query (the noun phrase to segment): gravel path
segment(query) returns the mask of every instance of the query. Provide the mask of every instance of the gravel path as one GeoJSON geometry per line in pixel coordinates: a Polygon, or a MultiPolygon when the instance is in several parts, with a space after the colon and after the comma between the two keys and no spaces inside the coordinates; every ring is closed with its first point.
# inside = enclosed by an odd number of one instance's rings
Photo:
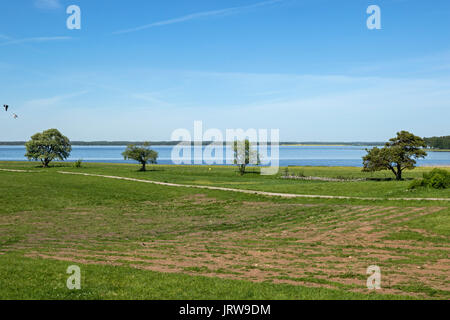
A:
{"type": "Polygon", "coordinates": [[[189,185],[154,181],[123,177],[94,174],[69,172],[59,171],[57,172],[61,174],[78,175],[98,177],[113,179],[130,181],[175,187],[195,188],[200,189],[216,190],[260,195],[287,198],[307,198],[330,199],[366,200],[389,200],[394,201],[398,200],[411,201],[450,201],[450,198],[392,198],[362,197],[342,196],[320,195],[288,194],[290,193],[277,193],[261,191],[249,190],[232,188],[197,185],[189,185]]]}
{"type": "MultiPolygon", "coordinates": [[[[311,195],[299,194],[279,193],[241,189],[221,187],[197,185],[189,185],[154,181],[123,177],[94,174],[58,171],[60,174],[77,175],[99,177],[113,179],[130,181],[174,187],[179,187],[203,189],[245,193],[248,194],[252,194],[276,197],[289,198],[305,198],[328,199],[366,200],[384,200],[395,201],[399,200],[406,201],[450,201],[450,198],[390,198],[368,197],[341,196],[321,195],[311,195]]],[[[38,171],[17,170],[11,169],[0,169],[0,171],[14,172],[33,173],[38,171]]]]}
{"type": "Polygon", "coordinates": [[[11,172],[15,172],[30,173],[40,172],[41,171],[31,170],[26,170],[10,169],[0,169],[0,171],[11,172]]]}

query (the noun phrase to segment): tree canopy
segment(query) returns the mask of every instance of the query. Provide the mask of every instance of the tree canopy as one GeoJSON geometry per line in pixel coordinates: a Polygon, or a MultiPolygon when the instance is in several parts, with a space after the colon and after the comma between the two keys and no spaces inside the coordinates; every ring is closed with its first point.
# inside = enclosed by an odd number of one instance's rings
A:
{"type": "Polygon", "coordinates": [[[25,155],[29,160],[41,161],[43,166],[44,167],[48,167],[49,163],[54,160],[58,159],[62,161],[68,158],[72,149],[70,141],[67,137],[63,135],[56,129],[49,129],[41,133],[37,133],[30,138],[32,139],[25,144],[27,152],[25,155]]]}
{"type": "Polygon", "coordinates": [[[252,145],[248,139],[244,141],[235,141],[233,146],[234,156],[234,163],[238,166],[240,174],[244,176],[246,169],[247,165],[252,164],[256,165],[260,163],[260,158],[258,152],[252,148],[252,145]]]}
{"type": "Polygon", "coordinates": [[[158,152],[155,151],[149,148],[150,144],[147,142],[140,146],[134,145],[132,144],[127,146],[126,150],[122,154],[125,160],[129,159],[134,160],[138,162],[142,165],[140,171],[146,171],[146,163],[157,164],[158,152]]]}
{"type": "Polygon", "coordinates": [[[366,151],[369,153],[363,157],[363,171],[370,172],[385,170],[389,170],[393,172],[397,180],[401,180],[403,171],[406,170],[411,170],[415,168],[417,159],[426,157],[427,153],[423,149],[426,145],[423,139],[406,131],[397,132],[397,136],[389,140],[382,149],[377,147],[366,151]]]}

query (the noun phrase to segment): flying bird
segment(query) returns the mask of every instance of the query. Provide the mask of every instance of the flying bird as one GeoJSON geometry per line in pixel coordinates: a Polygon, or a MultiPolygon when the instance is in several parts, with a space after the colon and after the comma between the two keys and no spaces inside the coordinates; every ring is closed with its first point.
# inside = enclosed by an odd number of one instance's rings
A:
{"type": "Polygon", "coordinates": [[[14,119],[17,119],[18,117],[18,115],[14,113],[13,116],[14,119]]]}
{"type": "Polygon", "coordinates": [[[3,106],[6,112],[7,111],[8,111],[9,106],[7,105],[3,105],[3,106]]]}

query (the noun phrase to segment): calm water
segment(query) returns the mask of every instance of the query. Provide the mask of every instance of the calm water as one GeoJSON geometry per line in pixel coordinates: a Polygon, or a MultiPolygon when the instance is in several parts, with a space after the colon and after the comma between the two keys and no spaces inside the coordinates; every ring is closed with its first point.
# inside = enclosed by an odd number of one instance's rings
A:
{"type": "MultiPolygon", "coordinates": [[[[362,166],[362,156],[366,154],[365,149],[370,147],[352,146],[280,146],[280,166],[294,165],[301,166],[362,166]]],[[[133,163],[133,161],[124,161],[121,155],[126,146],[74,146],[70,157],[67,161],[73,161],[81,159],[86,162],[129,163],[133,163]]],[[[24,156],[25,152],[25,146],[0,146],[0,161],[28,161],[24,156]]],[[[419,166],[428,165],[445,165],[450,166],[450,152],[429,152],[428,158],[418,161],[419,166]]],[[[173,164],[170,157],[174,146],[153,146],[152,148],[159,153],[158,164],[173,164]]],[[[225,149],[223,154],[226,155],[225,149]]]]}

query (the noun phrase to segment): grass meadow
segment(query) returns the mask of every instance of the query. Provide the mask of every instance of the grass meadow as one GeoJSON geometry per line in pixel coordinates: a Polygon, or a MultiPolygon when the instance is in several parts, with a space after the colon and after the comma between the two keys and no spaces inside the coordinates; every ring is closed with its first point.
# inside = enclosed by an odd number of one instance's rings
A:
{"type": "Polygon", "coordinates": [[[389,172],[363,173],[360,168],[322,167],[289,167],[289,174],[346,179],[369,178],[365,181],[330,182],[281,179],[284,169],[276,176],[260,176],[257,168],[250,168],[246,175],[240,176],[235,167],[205,166],[152,166],[148,172],[138,172],[138,165],[85,163],[80,169],[66,163],[56,163],[50,168],[44,169],[31,162],[0,162],[0,169],[25,171],[0,171],[0,299],[450,299],[450,201],[401,200],[401,198],[450,198],[450,190],[423,189],[408,191],[410,180],[421,176],[432,168],[418,168],[405,174],[405,181],[393,181],[389,172]],[[99,177],[61,174],[59,171],[107,175],[181,184],[224,187],[283,193],[361,197],[374,197],[378,200],[344,199],[286,198],[208,189],[174,187],[99,177]],[[79,265],[82,273],[82,289],[73,291],[66,288],[67,266],[79,265]],[[382,290],[368,291],[366,268],[377,264],[382,270],[382,290]]]}

